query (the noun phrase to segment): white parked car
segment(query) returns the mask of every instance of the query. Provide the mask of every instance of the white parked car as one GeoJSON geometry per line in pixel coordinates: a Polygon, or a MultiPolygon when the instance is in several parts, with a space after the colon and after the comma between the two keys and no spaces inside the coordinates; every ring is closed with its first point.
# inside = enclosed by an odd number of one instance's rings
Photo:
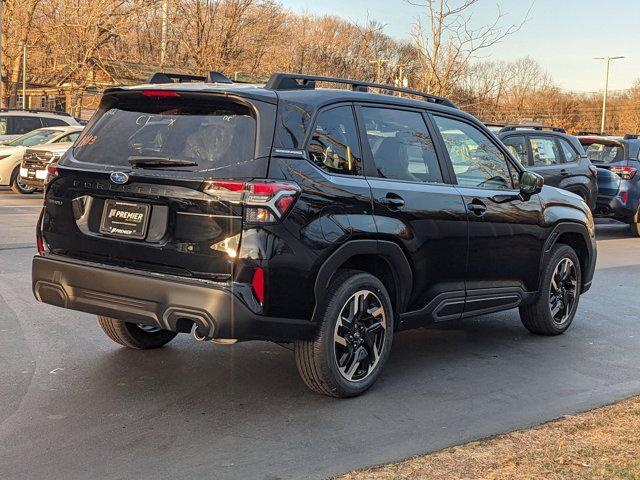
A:
{"type": "Polygon", "coordinates": [[[61,143],[72,143],[76,140],[83,128],[82,126],[64,126],[58,127],[42,128],[28,133],[0,145],[0,186],[11,186],[16,193],[32,193],[37,187],[24,184],[20,179],[20,164],[27,149],[34,146],[61,143]]]}

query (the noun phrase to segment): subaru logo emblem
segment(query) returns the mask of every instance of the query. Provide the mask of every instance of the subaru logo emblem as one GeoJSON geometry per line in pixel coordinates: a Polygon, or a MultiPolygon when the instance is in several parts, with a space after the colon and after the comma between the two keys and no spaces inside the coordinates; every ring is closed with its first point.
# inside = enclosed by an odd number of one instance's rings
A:
{"type": "Polygon", "coordinates": [[[126,184],[129,180],[129,176],[128,174],[124,172],[116,171],[117,172],[112,172],[110,176],[111,181],[116,184],[126,184]]]}

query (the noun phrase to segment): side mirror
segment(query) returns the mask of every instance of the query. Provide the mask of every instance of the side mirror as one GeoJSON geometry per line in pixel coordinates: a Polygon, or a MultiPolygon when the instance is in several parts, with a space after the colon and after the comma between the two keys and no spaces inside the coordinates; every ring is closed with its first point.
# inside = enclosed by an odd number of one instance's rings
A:
{"type": "Polygon", "coordinates": [[[536,173],[529,171],[524,171],[520,176],[520,193],[524,196],[531,196],[540,192],[544,184],[544,178],[540,175],[536,173]]]}

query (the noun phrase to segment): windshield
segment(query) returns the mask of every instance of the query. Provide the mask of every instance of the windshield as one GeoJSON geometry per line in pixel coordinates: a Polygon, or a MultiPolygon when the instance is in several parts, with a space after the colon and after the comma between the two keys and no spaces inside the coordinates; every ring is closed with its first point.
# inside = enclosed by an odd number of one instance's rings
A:
{"type": "Polygon", "coordinates": [[[11,146],[18,146],[29,147],[39,145],[46,143],[62,132],[55,130],[50,130],[42,129],[40,130],[32,131],[17,138],[5,144],[11,146]]]}
{"type": "Polygon", "coordinates": [[[607,163],[618,162],[624,160],[624,148],[618,145],[598,143],[591,143],[586,149],[586,153],[588,157],[592,162],[601,163],[607,163]]]}
{"type": "MultiPolygon", "coordinates": [[[[253,159],[256,133],[256,121],[248,107],[228,101],[198,99],[194,100],[167,98],[147,98],[127,101],[107,109],[102,116],[79,141],[74,149],[74,156],[77,161],[103,165],[130,166],[128,162],[129,157],[156,157],[179,160],[187,160],[195,162],[197,166],[187,168],[202,172],[207,172],[248,161],[253,159]]],[[[171,165],[162,168],[171,169],[171,165]]]]}

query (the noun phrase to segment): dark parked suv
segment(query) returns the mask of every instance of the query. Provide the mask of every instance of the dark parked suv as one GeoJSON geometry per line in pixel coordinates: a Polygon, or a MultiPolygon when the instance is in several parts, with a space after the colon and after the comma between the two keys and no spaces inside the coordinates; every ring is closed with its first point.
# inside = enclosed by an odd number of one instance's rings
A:
{"type": "Polygon", "coordinates": [[[515,158],[527,169],[536,172],[544,177],[546,185],[557,187],[570,191],[580,196],[591,209],[595,209],[598,190],[596,169],[591,163],[578,139],[557,127],[547,127],[535,125],[508,125],[503,127],[498,131],[497,135],[510,151],[515,158]]]}
{"type": "Polygon", "coordinates": [[[227,343],[245,339],[293,342],[298,371],[310,389],[332,396],[355,396],[373,385],[388,357],[394,331],[519,307],[523,324],[532,332],[549,335],[564,333],[574,319],[580,295],[590,289],[596,257],[593,220],[587,206],[571,193],[544,186],[541,176],[524,170],[482,124],[443,98],[403,89],[404,97],[372,93],[368,89],[395,90],[389,87],[348,80],[276,73],[265,86],[237,85],[217,74],[215,81],[156,74],[148,85],[107,89],[98,111],[72,149],[60,160],[56,174],[49,182],[37,234],[39,253],[33,260],[33,290],[38,301],[95,314],[106,334],[119,344],[139,349],[160,347],[181,332],[191,332],[196,339],[227,343]],[[319,82],[348,85],[349,89],[315,89],[319,82]]]}
{"type": "Polygon", "coordinates": [[[637,135],[626,135],[622,137],[591,135],[586,135],[578,137],[586,150],[588,156],[593,164],[598,167],[598,180],[599,192],[595,212],[595,216],[608,217],[629,224],[633,235],[640,237],[640,175],[638,171],[640,167],[640,140],[637,135]]]}

